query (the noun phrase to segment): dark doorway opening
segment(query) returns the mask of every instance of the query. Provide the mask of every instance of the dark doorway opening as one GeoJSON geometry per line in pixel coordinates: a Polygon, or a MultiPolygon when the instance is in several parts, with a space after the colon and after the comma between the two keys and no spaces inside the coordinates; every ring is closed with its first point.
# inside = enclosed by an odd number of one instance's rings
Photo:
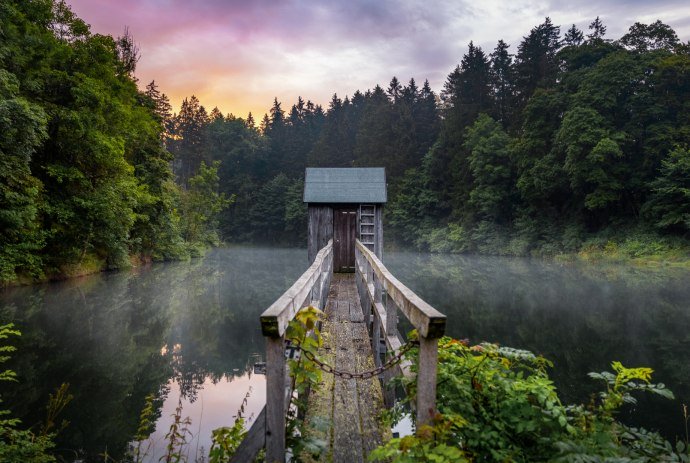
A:
{"type": "Polygon", "coordinates": [[[334,272],[355,272],[355,244],[357,213],[357,209],[353,207],[348,207],[344,208],[334,208],[334,272]]]}

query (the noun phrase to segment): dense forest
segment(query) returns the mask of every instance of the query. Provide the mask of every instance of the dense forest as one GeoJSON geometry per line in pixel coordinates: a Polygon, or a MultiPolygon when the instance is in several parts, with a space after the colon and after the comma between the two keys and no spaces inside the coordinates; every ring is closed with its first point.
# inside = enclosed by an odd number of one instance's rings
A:
{"type": "Polygon", "coordinates": [[[583,32],[574,25],[564,33],[548,18],[529,32],[514,50],[501,39],[490,53],[471,43],[439,94],[412,79],[404,83],[393,77],[389,84],[341,98],[334,94],[327,108],[299,98],[288,110],[277,100],[260,122],[206,109],[194,95],[184,100],[178,114],[154,81],[141,88],[134,74],[140,51],[128,30],[119,38],[96,34],[60,0],[0,3],[0,281],[59,276],[128,265],[134,260],[176,259],[198,254],[201,248],[223,241],[304,244],[306,211],[301,199],[304,167],[386,166],[390,200],[385,212],[387,243],[439,251],[519,255],[568,253],[625,243],[641,252],[686,247],[690,232],[690,49],[668,25],[635,23],[623,37],[610,41],[599,17],[583,32]]]}
{"type": "MultiPolygon", "coordinates": [[[[525,36],[514,55],[502,39],[489,54],[471,42],[459,65],[450,73],[439,96],[424,82],[421,86],[412,78],[406,85],[394,77],[386,88],[378,86],[342,99],[334,94],[326,110],[301,98],[286,111],[277,99],[257,128],[251,113],[245,120],[213,109],[209,115],[195,96],[184,100],[179,114],[167,117],[169,131],[166,145],[175,157],[175,173],[183,182],[204,162],[218,162],[221,190],[236,200],[221,216],[220,227],[224,240],[303,243],[306,227],[301,195],[304,166],[386,166],[390,200],[385,214],[388,243],[438,251],[518,255],[572,253],[586,249],[625,246],[632,255],[680,249],[686,255],[690,226],[690,45],[681,42],[670,27],[658,21],[649,25],[636,23],[617,41],[606,39],[606,26],[596,17],[585,32],[572,25],[563,36],[548,17],[525,36]]],[[[162,109],[170,105],[158,98],[162,109]]]]}

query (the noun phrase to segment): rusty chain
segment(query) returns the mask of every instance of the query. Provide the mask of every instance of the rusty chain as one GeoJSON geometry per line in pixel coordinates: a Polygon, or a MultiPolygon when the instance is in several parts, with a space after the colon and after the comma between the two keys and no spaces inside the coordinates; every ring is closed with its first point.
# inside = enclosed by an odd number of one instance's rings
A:
{"type": "Polygon", "coordinates": [[[313,362],[323,371],[345,379],[368,379],[378,375],[398,364],[402,361],[404,354],[408,352],[412,347],[418,346],[418,341],[409,341],[400,347],[396,354],[391,357],[384,363],[380,366],[373,369],[361,372],[351,372],[338,370],[334,367],[320,360],[310,351],[302,348],[298,345],[291,346],[299,350],[304,354],[306,358],[313,362]]]}

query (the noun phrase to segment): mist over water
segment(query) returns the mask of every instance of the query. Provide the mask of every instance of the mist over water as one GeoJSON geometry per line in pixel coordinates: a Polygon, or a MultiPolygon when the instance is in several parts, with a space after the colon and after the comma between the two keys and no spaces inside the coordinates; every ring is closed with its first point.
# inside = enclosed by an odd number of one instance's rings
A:
{"type": "Polygon", "coordinates": [[[179,399],[183,402],[183,416],[191,419],[188,453],[192,457],[202,448],[208,453],[212,428],[231,425],[244,397],[249,393],[244,416],[251,419],[265,403],[265,377],[253,374],[253,363],[263,359],[264,343],[259,324],[259,314],[288,288],[308,266],[306,250],[244,247],[212,250],[205,258],[184,262],[158,264],[131,272],[104,273],[58,283],[11,289],[0,294],[0,321],[13,321],[22,332],[22,337],[11,341],[19,349],[6,365],[19,373],[19,383],[0,384],[3,401],[27,425],[43,422],[48,397],[62,382],[68,382],[74,398],[61,416],[70,423],[59,435],[58,445],[64,458],[73,459],[80,455],[91,461],[102,461],[104,452],[115,458],[120,458],[136,431],[145,396],[156,393],[159,413],[156,431],[144,447],[149,449],[147,461],[157,461],[164,448],[163,442],[179,399]]]}
{"type": "Polygon", "coordinates": [[[621,418],[628,423],[658,430],[673,441],[684,432],[681,404],[690,402],[690,271],[679,269],[647,269],[622,265],[549,262],[537,259],[424,254],[408,252],[392,252],[384,255],[384,261],[391,272],[429,303],[448,316],[446,334],[475,343],[486,341],[533,351],[553,361],[554,367],[550,373],[564,402],[586,402],[603,387],[587,376],[587,372],[611,370],[610,363],[616,359],[628,367],[648,366],[654,369],[653,382],[664,382],[678,398],[674,402],[658,397],[642,396],[637,406],[624,409],[621,418]]]}
{"type": "MultiPolygon", "coordinates": [[[[177,401],[182,398],[183,416],[191,418],[190,457],[210,447],[210,429],[232,425],[233,417],[249,391],[244,417],[258,413],[265,400],[265,376],[253,374],[253,363],[263,358],[264,347],[258,317],[308,266],[306,250],[250,247],[215,249],[204,258],[186,262],[158,264],[131,272],[106,273],[62,282],[8,290],[0,293],[0,322],[15,322],[23,334],[12,342],[19,349],[6,365],[19,373],[19,383],[0,384],[3,401],[28,426],[44,420],[47,396],[65,381],[75,397],[61,417],[70,422],[57,439],[62,456],[70,460],[82,454],[89,461],[102,461],[104,451],[115,458],[121,456],[136,430],[146,394],[157,393],[157,428],[149,443],[148,461],[158,461],[177,401]]],[[[681,402],[690,403],[690,272],[678,270],[645,270],[621,266],[561,264],[537,260],[389,252],[383,259],[395,276],[448,317],[447,334],[473,342],[490,341],[543,354],[555,363],[552,375],[564,401],[585,401],[600,388],[585,373],[610,369],[610,361],[619,360],[625,365],[654,367],[654,381],[666,383],[679,399],[673,402],[657,398],[641,400],[634,415],[627,409],[623,419],[661,431],[671,439],[682,430],[681,402]]]]}

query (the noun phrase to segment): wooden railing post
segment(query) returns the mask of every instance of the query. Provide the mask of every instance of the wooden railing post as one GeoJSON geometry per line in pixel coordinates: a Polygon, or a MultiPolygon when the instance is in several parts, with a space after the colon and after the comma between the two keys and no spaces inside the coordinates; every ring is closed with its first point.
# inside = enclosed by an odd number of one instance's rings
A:
{"type": "MultiPolygon", "coordinates": [[[[357,240],[356,245],[360,255],[362,271],[367,273],[365,294],[369,295],[374,313],[372,336],[373,349],[378,355],[381,331],[385,332],[386,349],[397,350],[401,345],[397,335],[397,311],[400,310],[416,329],[419,337],[419,363],[417,379],[416,419],[418,427],[431,423],[436,412],[436,392],[438,349],[438,340],[445,331],[446,317],[428,304],[398,280],[387,270],[378,257],[357,240]],[[380,305],[382,290],[386,293],[384,305],[380,305]],[[385,312],[385,326],[381,323],[385,312]],[[367,285],[373,282],[372,286],[367,285]]],[[[406,376],[410,374],[409,366],[402,364],[400,370],[406,376]]],[[[377,354],[376,361],[380,360],[377,354]]]]}
{"type": "Polygon", "coordinates": [[[438,350],[438,339],[434,338],[428,338],[419,336],[419,357],[417,383],[417,401],[416,405],[417,421],[417,428],[423,425],[431,423],[436,411],[436,392],[437,372],[438,350]]]}
{"type": "Polygon", "coordinates": [[[266,463],[285,463],[285,432],[286,422],[285,409],[286,367],[284,337],[266,337],[266,390],[267,394],[266,409],[266,463]]]}
{"type": "Polygon", "coordinates": [[[397,335],[397,326],[398,322],[397,311],[397,306],[393,298],[386,294],[385,306],[386,308],[386,332],[387,336],[393,336],[397,335]]]}

